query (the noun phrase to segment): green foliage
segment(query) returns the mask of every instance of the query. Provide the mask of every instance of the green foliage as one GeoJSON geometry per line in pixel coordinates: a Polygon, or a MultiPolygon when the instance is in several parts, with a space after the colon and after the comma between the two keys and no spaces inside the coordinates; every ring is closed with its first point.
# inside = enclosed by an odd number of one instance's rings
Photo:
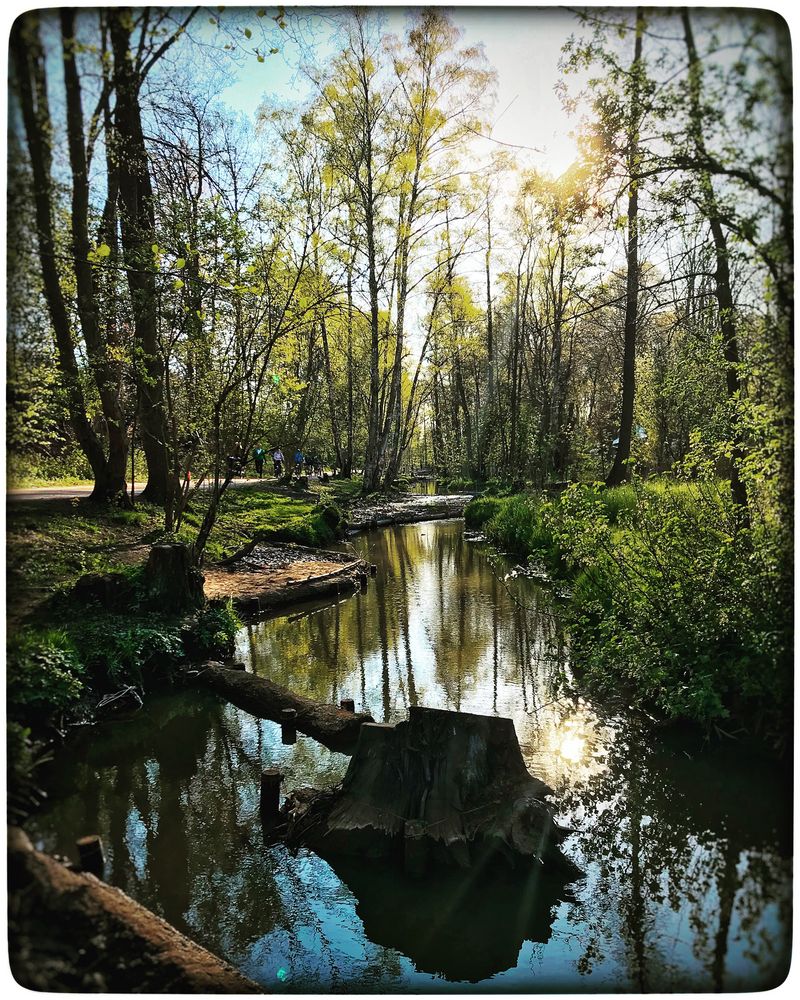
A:
{"type": "Polygon", "coordinates": [[[150,615],[145,621],[121,614],[98,614],[97,616],[79,621],[69,630],[86,671],[90,673],[100,686],[131,684],[142,686],[149,675],[169,669],[183,658],[183,647],[175,623],[167,621],[159,622],[150,615]]]}
{"type": "MultiPolygon", "coordinates": [[[[342,515],[336,506],[327,501],[317,505],[314,499],[293,497],[255,489],[235,489],[227,492],[206,550],[209,559],[216,560],[230,555],[254,537],[268,541],[288,541],[312,546],[328,544],[336,538],[342,515]]],[[[195,509],[188,514],[180,533],[181,540],[191,541],[204,513],[199,502],[195,509]]]]}
{"type": "Polygon", "coordinates": [[[609,521],[613,524],[618,523],[621,515],[635,509],[637,502],[637,492],[630,484],[601,491],[601,495],[604,508],[609,521]]]}
{"type": "Polygon", "coordinates": [[[635,505],[609,506],[607,492],[598,487],[572,486],[545,515],[554,536],[578,574],[567,615],[575,663],[589,687],[604,696],[616,695],[671,719],[688,719],[707,727],[743,728],[778,742],[785,737],[791,710],[790,632],[791,589],[786,568],[786,544],[778,525],[750,512],[750,522],[711,476],[687,488],[645,489],[634,483],[635,505]]]}
{"type": "Polygon", "coordinates": [[[194,658],[215,658],[226,659],[233,654],[236,633],[243,626],[235,610],[232,600],[228,600],[210,603],[200,610],[192,624],[184,633],[183,643],[186,653],[194,658]]]}
{"type": "Polygon", "coordinates": [[[41,631],[26,629],[15,636],[9,644],[7,663],[7,693],[9,714],[13,718],[34,716],[40,719],[48,719],[77,701],[83,689],[83,668],[75,647],[68,635],[62,630],[41,631]]]}
{"type": "Polygon", "coordinates": [[[518,494],[500,500],[496,511],[484,528],[487,538],[499,547],[516,555],[530,558],[543,563],[551,574],[559,575],[563,569],[560,552],[547,521],[543,515],[549,506],[548,502],[528,494],[518,494]]]}
{"type": "Polygon", "coordinates": [[[507,496],[513,494],[513,487],[506,481],[496,478],[492,478],[487,481],[484,493],[487,496],[507,496]]]}
{"type": "Polygon", "coordinates": [[[464,515],[466,525],[471,528],[481,528],[500,510],[504,501],[497,497],[484,495],[475,498],[466,505],[464,515]]]}
{"type": "Polygon", "coordinates": [[[488,540],[504,551],[542,563],[552,575],[563,575],[564,567],[560,552],[548,524],[543,515],[548,506],[548,502],[531,494],[515,494],[510,496],[480,496],[471,501],[465,509],[465,522],[470,527],[483,529],[488,540]]]}

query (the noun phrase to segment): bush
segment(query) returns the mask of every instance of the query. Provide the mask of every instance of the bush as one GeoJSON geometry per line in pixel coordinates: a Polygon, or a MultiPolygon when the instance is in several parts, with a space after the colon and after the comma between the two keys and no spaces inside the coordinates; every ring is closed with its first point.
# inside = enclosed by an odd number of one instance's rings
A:
{"type": "Polygon", "coordinates": [[[74,645],[63,631],[56,630],[40,631],[29,629],[19,633],[9,644],[7,666],[7,691],[9,715],[16,718],[33,716],[40,721],[48,720],[77,701],[83,689],[83,668],[74,645]]]}
{"type": "Polygon", "coordinates": [[[193,623],[183,632],[183,647],[187,656],[193,659],[227,659],[233,654],[236,634],[242,627],[242,623],[237,614],[231,599],[211,602],[198,613],[193,623]]]}
{"type": "Polygon", "coordinates": [[[180,637],[172,623],[154,623],[152,618],[142,621],[126,615],[106,614],[100,617],[82,622],[71,632],[77,649],[86,670],[103,686],[131,683],[143,687],[147,675],[167,671],[182,659],[183,649],[180,637]]]}
{"type": "Polygon", "coordinates": [[[631,485],[625,485],[602,490],[601,495],[604,508],[610,523],[615,524],[619,522],[621,515],[635,510],[637,503],[637,490],[631,485]]]}
{"type": "Polygon", "coordinates": [[[490,478],[486,483],[484,491],[484,495],[489,496],[508,496],[512,491],[510,484],[497,478],[490,478]]]}
{"type": "Polygon", "coordinates": [[[733,726],[756,732],[777,744],[787,733],[791,710],[790,626],[791,588],[785,562],[786,544],[778,524],[751,511],[752,523],[748,523],[726,489],[709,479],[690,490],[631,487],[637,503],[608,507],[608,491],[590,487],[571,487],[547,513],[550,529],[578,574],[567,614],[575,664],[592,690],[604,695],[618,694],[669,719],[689,719],[709,729],[733,726]]]}
{"type": "Polygon", "coordinates": [[[500,509],[504,501],[496,497],[483,495],[473,499],[465,506],[464,517],[466,525],[471,528],[482,528],[500,509]]]}
{"type": "Polygon", "coordinates": [[[44,797],[35,780],[35,771],[51,757],[43,744],[31,738],[31,730],[15,722],[8,722],[7,727],[7,817],[9,823],[20,824],[38,806],[44,797]]]}

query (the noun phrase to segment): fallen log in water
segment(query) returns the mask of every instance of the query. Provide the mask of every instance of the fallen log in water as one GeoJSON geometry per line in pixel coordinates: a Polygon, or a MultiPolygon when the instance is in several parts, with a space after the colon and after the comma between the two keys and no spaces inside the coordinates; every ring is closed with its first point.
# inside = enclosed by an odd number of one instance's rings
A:
{"type": "Polygon", "coordinates": [[[251,714],[277,722],[283,722],[282,714],[287,708],[296,711],[296,728],[331,749],[344,753],[352,753],[356,745],[362,724],[374,722],[370,714],[347,711],[333,705],[319,703],[298,695],[266,679],[244,671],[224,667],[220,664],[212,662],[201,667],[196,681],[251,714]]]}
{"type": "Polygon", "coordinates": [[[397,856],[411,875],[441,864],[463,867],[482,866],[490,860],[502,859],[514,866],[521,862],[544,863],[568,877],[577,877],[578,871],[559,850],[567,833],[554,822],[552,808],[544,799],[551,789],[527,771],[511,719],[440,710],[411,707],[408,720],[395,725],[363,724],[358,744],[339,790],[318,792],[306,787],[287,797],[275,833],[292,845],[304,844],[324,855],[350,854],[371,857],[397,856]]]}
{"type": "Polygon", "coordinates": [[[35,850],[23,830],[11,827],[8,833],[9,924],[10,962],[16,981],[31,990],[54,992],[251,994],[263,992],[256,984],[123,893],[91,875],[72,871],[50,856],[35,850]]]}
{"type": "Polygon", "coordinates": [[[466,505],[472,497],[471,495],[459,495],[428,497],[409,495],[402,499],[376,505],[368,502],[362,502],[353,505],[347,515],[347,529],[350,534],[372,528],[390,525],[399,525],[462,517],[466,505]]]}

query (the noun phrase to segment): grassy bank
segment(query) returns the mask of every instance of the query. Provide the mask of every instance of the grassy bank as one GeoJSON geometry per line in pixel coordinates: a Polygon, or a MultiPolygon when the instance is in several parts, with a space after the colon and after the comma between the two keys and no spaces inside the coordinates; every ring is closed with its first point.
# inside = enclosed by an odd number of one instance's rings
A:
{"type": "Polygon", "coordinates": [[[573,592],[563,615],[571,637],[574,663],[586,687],[602,697],[636,704],[667,720],[689,720],[719,734],[751,733],[778,747],[788,740],[791,717],[791,587],[788,534],[775,517],[753,505],[746,519],[733,502],[726,486],[711,480],[693,483],[651,482],[607,490],[599,486],[574,486],[555,498],[534,495],[480,496],[466,508],[466,524],[481,529],[498,548],[544,564],[553,575],[571,579],[573,592]]]}
{"type": "MultiPolygon", "coordinates": [[[[142,583],[142,570],[152,544],[169,539],[163,531],[163,511],[142,503],[130,511],[95,505],[87,501],[43,500],[9,505],[7,524],[7,552],[10,602],[8,620],[8,716],[17,728],[37,731],[89,708],[105,694],[131,684],[142,690],[168,679],[175,666],[186,658],[229,655],[239,623],[230,604],[215,604],[190,617],[163,614],[148,603],[142,583]],[[122,573],[130,583],[124,605],[110,610],[92,602],[79,602],[71,593],[76,581],[86,573],[122,573]]],[[[335,540],[341,531],[342,512],[337,505],[358,492],[359,483],[335,482],[301,494],[256,486],[230,490],[226,495],[204,556],[211,563],[236,551],[253,538],[323,546],[335,540]]],[[[175,538],[191,543],[202,520],[208,497],[196,495],[175,538]]]]}

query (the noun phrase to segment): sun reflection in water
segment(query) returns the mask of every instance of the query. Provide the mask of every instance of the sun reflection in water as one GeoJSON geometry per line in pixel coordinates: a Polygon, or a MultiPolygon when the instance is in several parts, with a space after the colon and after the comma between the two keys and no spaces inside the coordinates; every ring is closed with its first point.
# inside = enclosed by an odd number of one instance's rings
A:
{"type": "Polygon", "coordinates": [[[574,732],[564,733],[557,751],[563,759],[572,763],[577,763],[581,762],[584,756],[586,748],[586,739],[574,732]]]}

